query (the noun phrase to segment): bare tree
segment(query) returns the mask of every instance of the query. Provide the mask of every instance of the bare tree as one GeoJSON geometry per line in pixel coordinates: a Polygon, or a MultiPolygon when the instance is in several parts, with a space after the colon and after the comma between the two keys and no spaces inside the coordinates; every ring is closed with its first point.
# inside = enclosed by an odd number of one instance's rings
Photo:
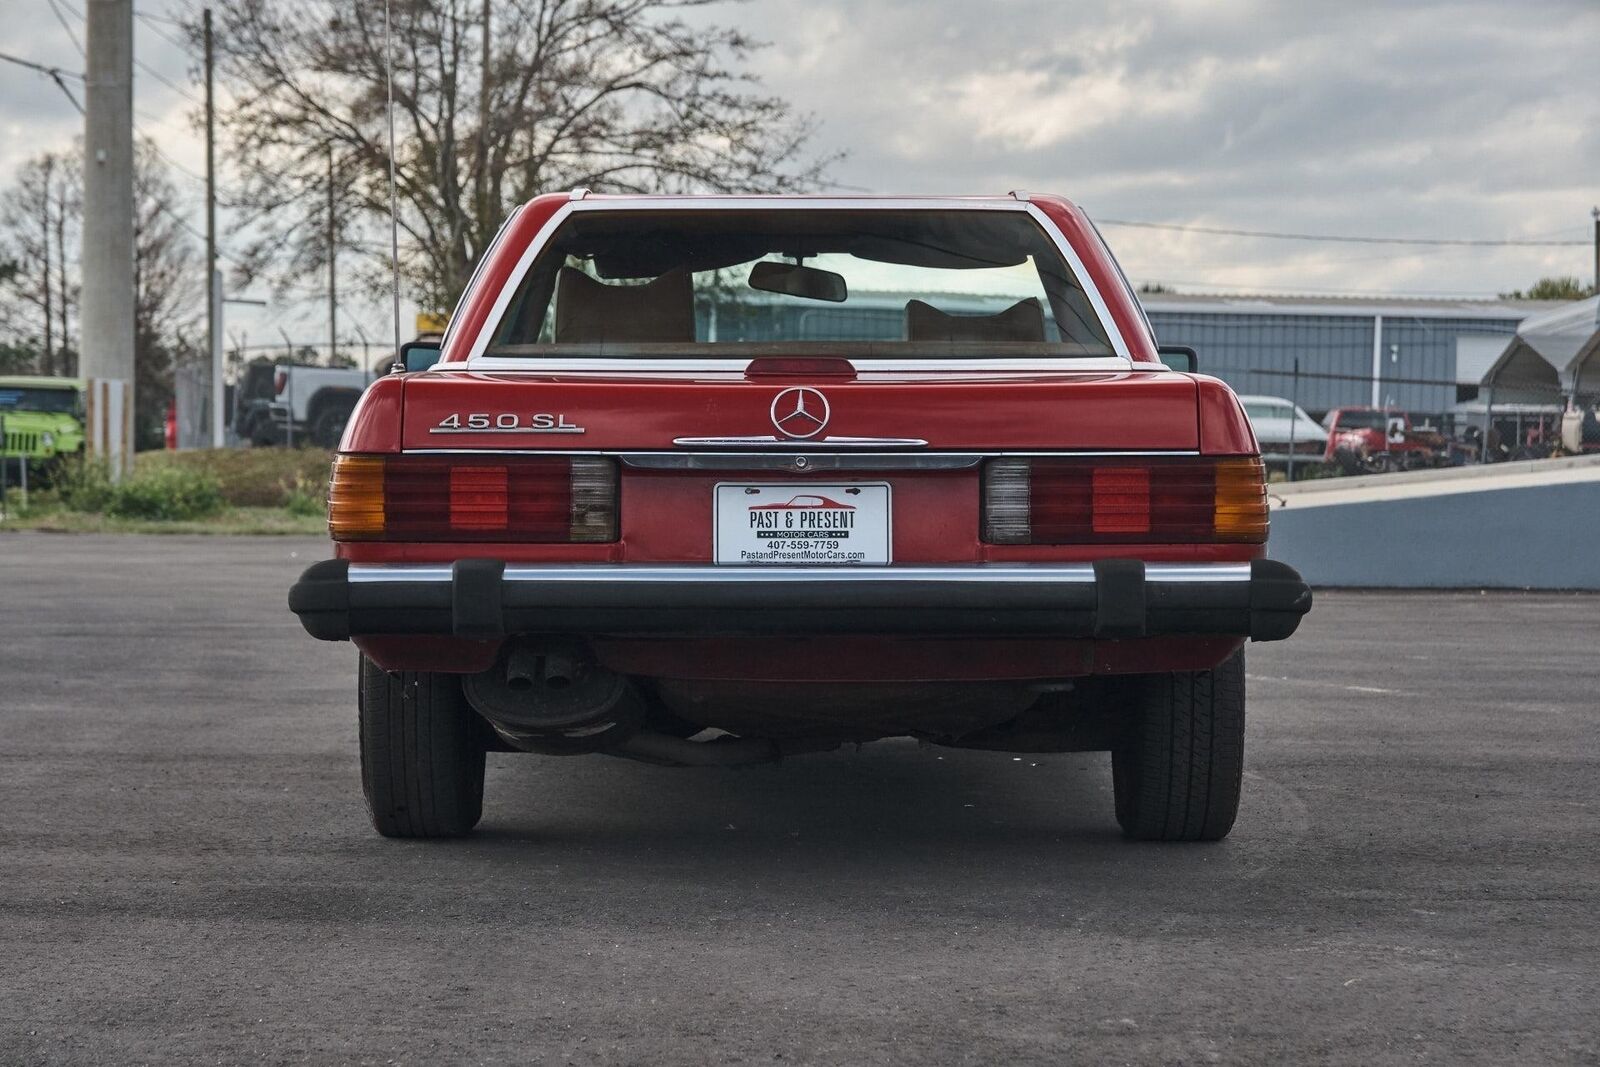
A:
{"type": "MultiPolygon", "coordinates": [[[[399,199],[406,285],[425,308],[448,309],[510,208],[538,193],[586,185],[600,191],[794,191],[817,187],[830,160],[807,155],[812,124],[781,100],[763,94],[742,65],[759,46],[736,30],[706,25],[688,14],[712,0],[392,0],[399,199]]],[[[222,8],[217,34],[219,68],[233,98],[220,115],[238,172],[236,205],[246,209],[238,232],[251,238],[247,273],[267,273],[278,281],[313,277],[327,264],[330,199],[341,246],[361,256],[361,280],[374,291],[385,286],[388,210],[383,0],[233,0],[222,8]],[[328,197],[328,152],[336,158],[334,197],[328,197]]]]}
{"type": "Polygon", "coordinates": [[[77,301],[77,284],[66,268],[66,242],[76,242],[81,208],[81,173],[76,155],[47,153],[25,163],[0,204],[0,255],[14,268],[0,283],[8,299],[0,301],[0,328],[18,348],[36,349],[35,365],[42,374],[70,374],[76,365],[76,351],[70,335],[70,317],[77,301]]]}
{"type": "MultiPolygon", "coordinates": [[[[22,353],[32,352],[27,368],[46,374],[69,375],[76,372],[76,313],[80,291],[78,272],[82,204],[80,151],[41,156],[24,164],[13,187],[0,200],[0,259],[9,269],[0,271],[0,339],[15,370],[23,367],[22,353]]],[[[178,195],[157,152],[147,144],[140,144],[135,156],[135,414],[142,443],[159,443],[165,406],[172,393],[173,361],[201,354],[198,323],[203,313],[204,291],[193,237],[186,228],[178,195]]]]}
{"type": "Polygon", "coordinates": [[[175,362],[207,358],[202,340],[205,299],[203,269],[194,239],[181,214],[177,192],[160,157],[148,143],[139,144],[135,156],[135,412],[137,440],[142,447],[161,447],[167,402],[173,397],[173,371],[175,362]]]}

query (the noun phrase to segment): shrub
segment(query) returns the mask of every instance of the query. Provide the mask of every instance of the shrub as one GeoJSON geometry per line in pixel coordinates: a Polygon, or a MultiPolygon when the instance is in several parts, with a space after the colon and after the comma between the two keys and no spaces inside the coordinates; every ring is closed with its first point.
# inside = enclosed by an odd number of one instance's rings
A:
{"type": "Polygon", "coordinates": [[[285,487],[283,506],[293,515],[306,517],[323,516],[327,515],[327,505],[326,494],[329,482],[325,479],[306,478],[303,474],[297,474],[293,483],[285,487]]]}
{"type": "Polygon", "coordinates": [[[56,474],[56,491],[63,506],[72,511],[95,513],[104,511],[112,499],[114,489],[109,478],[109,469],[105,462],[85,457],[64,459],[56,474]]]}
{"type": "Polygon", "coordinates": [[[324,483],[329,479],[331,460],[330,452],[314,449],[242,448],[233,449],[143,453],[137,457],[136,472],[168,468],[204,472],[218,481],[226,505],[252,507],[288,507],[299,480],[309,484],[324,483]]]}
{"type": "Polygon", "coordinates": [[[157,520],[186,520],[207,517],[221,510],[225,503],[220,484],[214,476],[202,471],[169,466],[160,466],[137,473],[113,488],[105,509],[106,513],[116,517],[157,520]]]}

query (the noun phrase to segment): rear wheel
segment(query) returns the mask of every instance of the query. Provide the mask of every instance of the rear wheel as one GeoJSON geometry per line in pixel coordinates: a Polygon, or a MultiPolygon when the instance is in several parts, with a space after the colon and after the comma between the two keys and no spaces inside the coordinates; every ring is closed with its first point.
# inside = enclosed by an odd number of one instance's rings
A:
{"type": "Polygon", "coordinates": [[[1241,794],[1245,713],[1244,656],[1241,650],[1213,670],[1154,675],[1139,679],[1134,722],[1112,756],[1117,820],[1129,839],[1169,841],[1218,841],[1227,835],[1234,823],[1241,794]]]}
{"type": "Polygon", "coordinates": [[[471,831],[481,817],[485,759],[482,725],[466,703],[456,675],[424,672],[386,672],[363,656],[359,662],[360,744],[363,789],[374,826],[383,836],[425,838],[461,836],[471,831]]]}

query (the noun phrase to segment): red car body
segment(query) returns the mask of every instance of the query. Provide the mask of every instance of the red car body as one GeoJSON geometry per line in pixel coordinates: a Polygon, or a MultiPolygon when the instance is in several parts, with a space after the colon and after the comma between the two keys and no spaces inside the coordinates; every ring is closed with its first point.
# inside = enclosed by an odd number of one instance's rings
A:
{"type": "MultiPolygon", "coordinates": [[[[1245,640],[1286,638],[1309,607],[1310,595],[1293,570],[1265,558],[1265,509],[1256,442],[1238,400],[1219,379],[1167,370],[1136,298],[1088,219],[1068,200],[1048,196],[947,199],[599,197],[577,193],[537,197],[514,214],[481,262],[451,321],[436,366],[375,381],[346,427],[332,493],[334,559],[310,569],[290,602],[314,636],[353,640],[372,669],[393,678],[459,676],[469,704],[495,728],[489,745],[545,751],[609,751],[667,763],[736,762],[741,743],[772,758],[797,739],[827,745],[904,734],[994,748],[1007,728],[1035,748],[1116,747],[1117,731],[1070,736],[1035,723],[1047,694],[1075,691],[1105,707],[1120,678],[1198,677],[1234,661],[1245,640]],[[678,239],[674,213],[794,221],[810,210],[865,223],[879,210],[913,222],[935,210],[966,227],[1006,212],[1006,226],[1034,225],[1064,256],[1102,356],[1043,358],[1034,342],[938,346],[942,359],[879,358],[895,346],[876,342],[750,344],[733,358],[696,346],[595,343],[574,359],[558,344],[495,347],[553,243],[580,219],[636,257],[656,247],[629,237],[631,219],[678,239]],[[715,557],[718,529],[739,530],[717,514],[718,486],[771,487],[779,496],[752,509],[792,507],[812,486],[883,485],[888,510],[866,566],[739,566],[715,557]],[[582,679],[619,679],[644,710],[613,749],[506,713],[518,673],[535,654],[582,679]],[[578,519],[579,479],[592,479],[609,502],[578,519]],[[663,724],[728,731],[720,744],[679,740],[663,724]],[[1020,534],[997,519],[1013,497],[1027,501],[1020,534]],[[806,418],[784,425],[795,401],[806,418]]],[[[920,252],[865,252],[921,266],[920,252]]],[[[817,248],[863,243],[828,231],[817,248]]],[[[1045,303],[1065,321],[1054,289],[1045,303]]],[[[616,727],[605,715],[584,730],[616,727]]]]}

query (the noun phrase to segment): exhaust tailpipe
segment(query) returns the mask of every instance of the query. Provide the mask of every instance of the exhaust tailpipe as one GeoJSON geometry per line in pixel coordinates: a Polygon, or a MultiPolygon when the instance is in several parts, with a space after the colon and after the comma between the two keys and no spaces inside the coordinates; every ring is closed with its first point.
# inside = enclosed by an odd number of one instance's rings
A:
{"type": "Polygon", "coordinates": [[[613,746],[639,729],[644,717],[644,701],[628,678],[599,666],[580,645],[569,642],[553,641],[518,643],[490,670],[463,678],[463,688],[469,702],[503,739],[517,748],[554,754],[571,754],[599,751],[613,746]]]}

